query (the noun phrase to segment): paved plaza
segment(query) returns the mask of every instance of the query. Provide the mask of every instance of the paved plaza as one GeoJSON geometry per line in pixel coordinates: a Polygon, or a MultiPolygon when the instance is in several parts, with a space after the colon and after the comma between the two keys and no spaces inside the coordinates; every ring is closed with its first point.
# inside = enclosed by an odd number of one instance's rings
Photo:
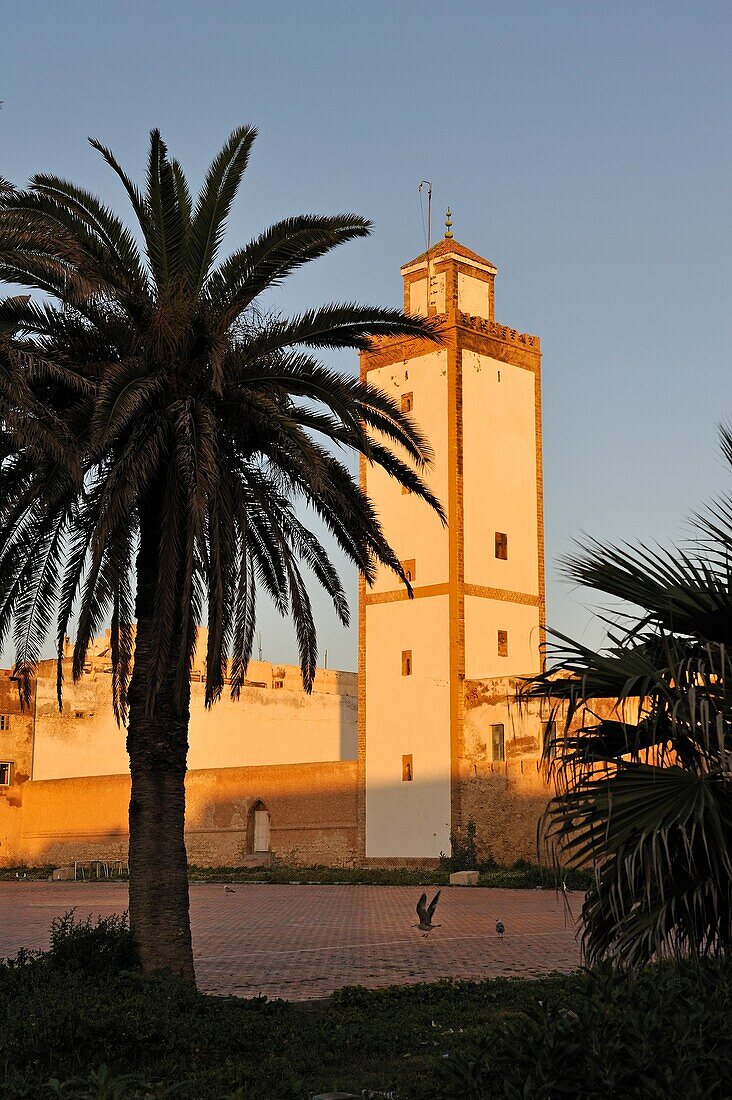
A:
{"type": "MultiPolygon", "coordinates": [[[[563,898],[543,889],[518,891],[478,888],[444,888],[434,919],[441,925],[425,936],[417,930],[415,908],[420,888],[346,885],[294,885],[234,884],[232,894],[217,884],[191,885],[191,912],[198,985],[207,992],[249,997],[261,994],[293,1000],[320,998],[345,985],[382,986],[450,978],[475,979],[498,976],[537,976],[551,971],[575,969],[580,962],[573,918],[579,913],[582,895],[569,894],[569,913],[563,898]],[[499,917],[507,931],[500,940],[494,928],[499,917]]],[[[0,956],[12,955],[21,947],[46,948],[51,919],[76,906],[78,916],[117,913],[127,908],[127,884],[41,883],[0,883],[0,956]]]]}

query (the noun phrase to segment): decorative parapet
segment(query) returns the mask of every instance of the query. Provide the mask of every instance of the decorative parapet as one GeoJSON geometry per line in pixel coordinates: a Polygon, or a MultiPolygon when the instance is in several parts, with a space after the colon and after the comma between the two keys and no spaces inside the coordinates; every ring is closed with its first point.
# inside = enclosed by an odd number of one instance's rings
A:
{"type": "Polygon", "coordinates": [[[533,349],[538,351],[540,346],[540,339],[536,336],[520,332],[508,327],[481,317],[467,314],[459,310],[458,315],[459,323],[464,326],[491,336],[507,343],[533,349]]]}
{"type": "MultiPolygon", "coordinates": [[[[458,327],[489,338],[508,347],[524,353],[527,358],[523,359],[512,352],[504,358],[516,365],[535,370],[540,352],[540,338],[511,328],[481,317],[471,315],[458,310],[454,313],[440,313],[430,318],[446,337],[452,327],[458,327]]],[[[403,362],[419,356],[442,350],[440,344],[434,344],[422,337],[408,336],[371,336],[369,340],[369,348],[361,353],[362,369],[366,372],[398,362],[403,362]]]]}

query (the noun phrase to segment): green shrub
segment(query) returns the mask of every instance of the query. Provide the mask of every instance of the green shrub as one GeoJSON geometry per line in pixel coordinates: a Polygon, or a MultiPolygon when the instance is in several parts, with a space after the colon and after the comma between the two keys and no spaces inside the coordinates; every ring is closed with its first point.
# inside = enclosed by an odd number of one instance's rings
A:
{"type": "Polygon", "coordinates": [[[635,978],[606,967],[585,973],[579,987],[557,987],[555,991],[443,1062],[438,1069],[439,1086],[436,1095],[446,1100],[556,1100],[561,1097],[592,1100],[614,1097],[668,1100],[729,1100],[732,1075],[732,1048],[727,1040],[732,1026],[732,964],[708,962],[700,965],[656,965],[635,978]]]}
{"type": "Polygon", "coordinates": [[[306,1100],[317,1092],[393,1093],[401,1100],[433,1100],[434,1062],[463,1044],[478,1023],[484,1028],[531,996],[543,996],[555,979],[532,982],[437,983],[376,991],[349,989],[329,1001],[307,1006],[275,1001],[206,996],[168,974],[149,978],[140,972],[76,970],[70,952],[52,962],[52,952],[14,959],[0,965],[0,1062],[4,1073],[0,1094],[4,1100],[48,1100],[53,1094],[71,1100],[255,1100],[306,1100]]]}
{"type": "Polygon", "coordinates": [[[61,952],[20,956],[0,965],[0,1062],[4,1070],[2,1100],[201,1100],[306,1100],[317,1092],[340,1091],[410,1100],[602,1100],[609,1097],[685,1100],[728,1100],[732,1075],[732,1051],[728,1039],[732,1018],[732,964],[651,967],[637,978],[602,971],[530,980],[495,979],[481,982],[441,982],[375,990],[345,988],[327,1002],[306,1006],[258,998],[247,1000],[203,995],[172,976],[145,977],[140,972],[84,969],[90,954],[66,949],[84,938],[86,923],[63,920],[57,926],[61,952]]]}
{"type": "Polygon", "coordinates": [[[376,867],[360,868],[317,865],[309,866],[290,866],[278,864],[270,868],[227,867],[200,867],[193,865],[188,868],[191,882],[249,882],[283,884],[295,883],[302,884],[325,884],[399,885],[418,886],[431,884],[442,885],[447,882],[447,874],[440,869],[405,867],[388,868],[376,867]]]}
{"type": "Polygon", "coordinates": [[[98,918],[93,922],[90,914],[86,919],[77,920],[73,909],[52,920],[49,934],[50,946],[47,951],[20,949],[16,956],[0,959],[0,986],[6,986],[12,976],[28,976],[40,981],[44,972],[53,971],[63,975],[79,975],[87,979],[94,976],[103,977],[134,970],[138,964],[127,913],[98,918]]]}
{"type": "Polygon", "coordinates": [[[52,919],[50,934],[50,950],[44,955],[49,965],[60,969],[89,974],[102,974],[134,969],[138,962],[129,925],[128,912],[98,917],[94,923],[90,915],[83,919],[76,919],[75,910],[70,910],[62,916],[52,919]]]}
{"type": "MultiPolygon", "coordinates": [[[[432,868],[397,867],[336,867],[320,865],[295,867],[277,863],[270,868],[234,867],[200,867],[192,864],[188,869],[191,882],[232,882],[332,884],[397,885],[411,886],[446,885],[452,868],[452,858],[443,854],[439,866],[432,868]]],[[[490,853],[479,859],[470,853],[459,858],[465,869],[477,868],[480,873],[479,886],[515,889],[547,888],[554,889],[561,885],[554,871],[520,860],[509,867],[499,865],[490,853]]],[[[579,870],[563,871],[564,880],[569,890],[587,890],[591,882],[591,872],[579,870]]],[[[28,868],[28,879],[48,878],[47,868],[28,868]]],[[[86,881],[90,885],[107,880],[90,879],[86,881]]],[[[7,877],[14,878],[14,872],[11,876],[0,874],[0,878],[7,877]]]]}
{"type": "Polygon", "coordinates": [[[466,825],[464,837],[452,832],[450,834],[450,855],[440,854],[439,860],[441,869],[449,873],[478,869],[478,859],[476,839],[477,827],[474,820],[469,819],[466,825]]]}
{"type": "Polygon", "coordinates": [[[49,1093],[54,1096],[62,1097],[66,1100],[136,1100],[143,1097],[147,1100],[157,1100],[165,1095],[174,1095],[170,1089],[158,1088],[153,1085],[140,1074],[129,1074],[115,1075],[103,1063],[98,1069],[62,1082],[53,1077],[48,1084],[49,1093]]]}
{"type": "Polygon", "coordinates": [[[0,881],[16,881],[20,880],[37,881],[44,881],[49,879],[53,870],[53,865],[28,866],[23,864],[11,867],[4,867],[0,868],[0,881]]]}

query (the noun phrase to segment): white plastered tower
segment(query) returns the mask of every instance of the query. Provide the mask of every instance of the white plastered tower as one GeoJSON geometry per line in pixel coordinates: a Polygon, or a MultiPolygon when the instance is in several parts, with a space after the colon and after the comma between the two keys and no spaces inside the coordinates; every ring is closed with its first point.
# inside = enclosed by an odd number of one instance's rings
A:
{"type": "Polygon", "coordinates": [[[378,859],[433,858],[449,850],[450,834],[463,828],[461,805],[465,682],[527,674],[538,671],[545,616],[539,340],[494,322],[494,265],[448,237],[403,268],[405,311],[437,317],[442,321],[443,346],[409,338],[384,339],[361,357],[361,376],[403,403],[429,439],[436,457],[425,478],[445,506],[447,526],[419,499],[405,491],[381,470],[362,461],[361,481],[375,505],[386,535],[411,578],[415,594],[412,600],[391,572],[381,569],[371,590],[361,581],[359,601],[359,829],[362,857],[378,859]]]}

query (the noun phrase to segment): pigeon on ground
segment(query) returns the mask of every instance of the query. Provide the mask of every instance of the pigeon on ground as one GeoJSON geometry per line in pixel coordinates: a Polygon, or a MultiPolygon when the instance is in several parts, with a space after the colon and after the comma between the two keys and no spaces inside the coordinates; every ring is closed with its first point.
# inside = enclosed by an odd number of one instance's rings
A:
{"type": "Polygon", "coordinates": [[[429,932],[437,925],[433,925],[432,920],[441,892],[439,889],[428,907],[426,903],[427,899],[426,893],[422,894],[417,904],[416,909],[419,920],[419,929],[424,932],[429,932]]]}
{"type": "Polygon", "coordinates": [[[496,930],[498,934],[499,938],[502,938],[505,931],[505,926],[499,918],[496,922],[496,930]]]}
{"type": "Polygon", "coordinates": [[[233,887],[229,885],[225,885],[224,888],[224,892],[231,893],[235,892],[234,888],[233,887]]]}

